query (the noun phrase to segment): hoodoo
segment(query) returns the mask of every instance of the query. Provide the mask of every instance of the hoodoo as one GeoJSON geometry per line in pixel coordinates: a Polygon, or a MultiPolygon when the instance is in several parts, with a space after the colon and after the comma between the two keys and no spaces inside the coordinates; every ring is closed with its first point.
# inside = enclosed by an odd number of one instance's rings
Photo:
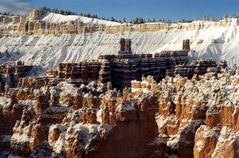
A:
{"type": "MultiPolygon", "coordinates": [[[[236,82],[236,76],[231,76],[226,73],[226,62],[222,61],[219,66],[212,60],[206,61],[200,60],[188,65],[188,52],[190,48],[190,40],[184,40],[182,50],[176,51],[165,51],[155,54],[144,54],[138,55],[133,53],[130,39],[121,39],[118,55],[100,55],[98,60],[75,63],[61,63],[58,70],[50,70],[46,76],[40,77],[29,77],[27,73],[33,66],[25,66],[22,61],[17,61],[14,65],[1,66],[1,74],[6,77],[1,82],[6,85],[0,98],[0,119],[1,123],[0,134],[0,149],[1,156],[46,157],[103,157],[107,158],[114,157],[128,158],[133,157],[167,157],[171,155],[176,155],[182,157],[188,157],[205,155],[212,142],[214,145],[211,151],[216,155],[225,153],[217,146],[220,142],[204,136],[206,130],[215,130],[209,128],[217,128],[218,133],[211,137],[223,137],[223,130],[233,130],[233,128],[227,129],[223,127],[227,121],[220,118],[226,114],[224,104],[220,107],[217,115],[212,115],[214,104],[210,104],[218,100],[213,95],[214,91],[223,93],[223,89],[217,89],[217,85],[229,87],[236,82]],[[209,86],[214,86],[217,90],[202,92],[209,86]],[[221,120],[221,126],[217,126],[215,119],[221,120]],[[198,147],[201,140],[205,147],[198,147]],[[229,75],[231,79],[227,79],[229,75]]],[[[228,144],[230,154],[235,156],[236,143],[228,144]]],[[[231,95],[227,92],[229,99],[224,103],[229,104],[231,95]]],[[[233,74],[237,75],[236,67],[233,74]]]]}
{"type": "MultiPolygon", "coordinates": [[[[6,13],[1,13],[2,5],[0,3],[0,158],[145,158],[217,158],[222,157],[239,158],[239,107],[239,71],[236,64],[239,60],[237,52],[238,48],[238,17],[226,17],[217,21],[212,19],[208,20],[185,21],[174,23],[155,20],[147,22],[138,17],[130,23],[126,22],[120,23],[112,17],[112,21],[93,15],[76,14],[69,11],[45,8],[35,9],[26,16],[16,16],[6,13]]],[[[17,8],[27,2],[16,2],[17,8]]],[[[9,6],[7,0],[3,5],[9,6]]],[[[128,4],[121,7],[128,8],[128,4]]]]}

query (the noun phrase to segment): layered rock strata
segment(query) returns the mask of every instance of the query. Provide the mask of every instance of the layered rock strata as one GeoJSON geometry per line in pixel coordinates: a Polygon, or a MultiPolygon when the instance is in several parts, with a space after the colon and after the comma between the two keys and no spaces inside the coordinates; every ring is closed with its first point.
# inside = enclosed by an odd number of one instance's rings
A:
{"type": "Polygon", "coordinates": [[[19,60],[14,63],[6,64],[4,64],[0,65],[0,91],[3,92],[7,89],[16,87],[19,80],[21,78],[28,76],[30,71],[32,70],[34,66],[30,65],[26,65],[21,61],[19,60]]]}
{"type": "MultiPolygon", "coordinates": [[[[69,17],[62,15],[58,14],[54,15],[48,15],[53,13],[46,12],[42,10],[38,10],[34,9],[26,16],[8,16],[0,15],[0,37],[7,36],[35,35],[50,35],[73,34],[77,34],[97,32],[98,31],[112,34],[126,32],[149,32],[147,31],[154,32],[160,30],[168,30],[172,29],[179,30],[196,30],[203,29],[208,27],[208,25],[202,22],[181,23],[173,24],[165,22],[160,22],[141,24],[131,24],[127,23],[123,24],[106,21],[103,22],[103,24],[93,23],[96,19],[87,19],[88,23],[82,23],[84,22],[78,19],[81,17],[76,18],[73,20],[65,20],[58,22],[46,20],[48,16],[56,16],[59,20],[61,16],[63,19],[67,19],[69,17]],[[113,26],[107,25],[107,23],[113,23],[113,26]]],[[[230,25],[230,19],[225,18],[219,21],[214,21],[208,22],[213,28],[219,27],[226,27],[230,25]]],[[[70,16],[69,19],[73,19],[70,16]]]]}
{"type": "Polygon", "coordinates": [[[122,38],[120,41],[120,49],[117,55],[100,55],[98,60],[79,62],[81,63],[60,63],[58,70],[50,70],[48,73],[48,77],[58,77],[68,79],[81,79],[87,82],[91,81],[98,80],[103,83],[111,82],[113,87],[113,88],[122,89],[130,86],[132,80],[141,80],[141,77],[151,75],[158,82],[167,76],[171,76],[172,77],[178,74],[185,77],[192,78],[194,74],[202,75],[208,72],[216,72],[220,71],[220,67],[224,68],[226,67],[226,63],[221,62],[219,67],[217,69],[217,63],[212,60],[195,60],[192,64],[188,64],[188,53],[190,49],[190,42],[188,39],[183,41],[182,50],[174,51],[162,51],[161,53],[151,54],[143,54],[139,55],[135,54],[132,54],[131,47],[131,40],[122,38]]]}

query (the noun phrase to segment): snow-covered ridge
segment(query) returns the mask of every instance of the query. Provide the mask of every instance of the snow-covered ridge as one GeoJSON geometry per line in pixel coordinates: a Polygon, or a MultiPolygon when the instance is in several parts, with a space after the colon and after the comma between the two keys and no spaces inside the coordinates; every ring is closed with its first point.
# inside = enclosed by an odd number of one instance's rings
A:
{"type": "Polygon", "coordinates": [[[84,24],[90,24],[99,25],[112,26],[116,26],[121,24],[117,22],[115,22],[104,20],[94,18],[90,18],[77,15],[63,15],[49,12],[45,14],[44,15],[40,20],[45,22],[54,23],[63,23],[72,21],[77,22],[82,22],[84,24]]]}
{"type": "Polygon", "coordinates": [[[1,54],[0,63],[6,62],[19,59],[25,61],[26,64],[40,65],[45,69],[56,68],[60,62],[78,62],[91,59],[97,59],[100,54],[117,54],[119,47],[119,42],[120,38],[128,38],[132,40],[132,47],[133,53],[141,54],[142,53],[151,53],[160,52],[164,50],[180,50],[182,47],[182,41],[185,39],[190,39],[192,52],[189,54],[194,58],[201,59],[211,58],[217,61],[223,60],[227,60],[229,65],[231,66],[236,63],[239,63],[239,56],[238,52],[239,48],[239,27],[235,25],[231,25],[227,27],[216,27],[211,26],[200,30],[196,29],[190,30],[184,29],[180,30],[176,29],[172,29],[168,30],[164,29],[153,32],[128,32],[112,34],[108,34],[103,32],[98,32],[81,34],[51,35],[38,35],[0,38],[0,50],[1,54]]]}
{"type": "MultiPolygon", "coordinates": [[[[42,16],[37,15],[37,12],[31,12],[29,18],[33,20],[39,18],[43,21],[53,23],[61,23],[72,21],[78,22],[80,21],[86,24],[100,24],[111,25],[114,30],[117,26],[120,30],[112,33],[107,33],[107,31],[97,31],[89,33],[84,32],[71,34],[52,34],[50,33],[42,34],[35,30],[38,34],[31,35],[25,34],[15,37],[3,36],[0,40],[0,64],[18,59],[23,61],[27,64],[39,65],[43,68],[44,72],[49,69],[58,67],[59,63],[66,62],[79,62],[85,60],[97,59],[100,54],[117,54],[119,49],[119,42],[120,38],[127,38],[132,40],[132,47],[133,53],[139,54],[144,53],[157,53],[166,50],[182,50],[182,41],[185,39],[190,39],[191,49],[190,56],[194,59],[206,59],[211,58],[217,61],[223,60],[227,60],[229,66],[239,62],[239,56],[238,52],[239,48],[239,33],[238,18],[228,18],[217,22],[207,21],[194,21],[190,23],[174,23],[169,26],[165,23],[157,23],[138,25],[124,25],[114,26],[120,23],[111,22],[102,20],[70,15],[68,16],[52,13],[41,14],[42,16]],[[121,31],[120,29],[126,27],[134,31],[125,30],[121,31]],[[151,29],[145,29],[146,26],[151,29]]],[[[8,26],[12,23],[4,24],[4,26],[8,26]]],[[[10,29],[10,30],[14,36],[16,34],[10,29]]],[[[2,31],[0,26],[0,37],[2,31]]],[[[24,26],[21,27],[24,31],[24,26]]]]}

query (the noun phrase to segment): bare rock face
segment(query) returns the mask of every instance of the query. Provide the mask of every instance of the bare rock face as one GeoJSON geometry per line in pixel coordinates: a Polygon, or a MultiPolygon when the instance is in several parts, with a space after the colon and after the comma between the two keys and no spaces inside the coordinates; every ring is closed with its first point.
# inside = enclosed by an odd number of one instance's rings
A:
{"type": "Polygon", "coordinates": [[[235,119],[235,115],[236,117],[238,112],[238,107],[227,106],[221,105],[223,106],[215,108],[211,107],[207,112],[206,123],[206,125],[202,126],[198,132],[197,132],[195,140],[196,144],[195,145],[194,152],[195,157],[220,157],[221,155],[225,156],[234,157],[238,157],[237,149],[239,144],[237,139],[238,135],[237,116],[235,119]]]}
{"type": "Polygon", "coordinates": [[[218,137],[220,132],[220,129],[218,128],[212,128],[205,126],[207,125],[201,125],[197,131],[195,138],[194,155],[195,158],[204,157],[211,157],[212,154],[216,146],[218,137]]]}
{"type": "Polygon", "coordinates": [[[19,122],[18,120],[13,129],[13,133],[11,139],[11,148],[13,152],[14,155],[15,153],[20,156],[26,156],[30,155],[32,147],[35,145],[33,144],[35,140],[34,139],[32,136],[33,132],[34,127],[35,129],[36,124],[32,124],[32,118],[34,118],[34,113],[33,109],[29,107],[29,109],[24,109],[23,113],[19,122]]]}
{"type": "Polygon", "coordinates": [[[180,77],[170,78],[163,79],[159,86],[160,91],[159,92],[160,97],[159,104],[159,113],[156,117],[159,129],[159,137],[165,140],[172,154],[181,157],[218,157],[222,156],[236,157],[238,156],[236,150],[238,147],[237,135],[238,135],[237,117],[238,113],[236,92],[237,90],[237,77],[223,73],[218,75],[218,80],[213,75],[207,74],[196,79],[188,80],[184,80],[180,77]]]}
{"type": "Polygon", "coordinates": [[[95,154],[89,157],[125,157],[123,158],[132,157],[156,157],[157,155],[152,146],[153,143],[158,133],[157,129],[157,125],[154,119],[157,107],[156,105],[152,105],[156,98],[152,97],[154,96],[148,97],[141,97],[144,99],[139,102],[133,103],[122,103],[117,106],[115,112],[116,118],[116,126],[113,128],[106,141],[100,144],[99,149],[95,154]],[[114,154],[120,150],[122,154],[114,154]],[[114,146],[113,148],[110,146],[114,146]]]}

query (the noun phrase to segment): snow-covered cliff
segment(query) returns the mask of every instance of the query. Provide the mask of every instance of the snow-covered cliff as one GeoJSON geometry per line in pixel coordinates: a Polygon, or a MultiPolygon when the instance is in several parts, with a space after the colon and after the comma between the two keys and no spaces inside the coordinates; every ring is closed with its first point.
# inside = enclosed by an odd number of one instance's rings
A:
{"type": "Polygon", "coordinates": [[[63,15],[49,12],[47,13],[42,17],[41,17],[40,21],[41,20],[45,22],[54,23],[62,23],[66,22],[75,21],[75,22],[80,21],[84,24],[92,24],[90,23],[97,25],[115,26],[120,25],[120,23],[116,22],[115,22],[104,20],[94,18],[90,18],[82,16],[76,15],[63,15]]]}
{"type": "MultiPolygon", "coordinates": [[[[9,62],[9,61],[19,59],[25,61],[26,64],[40,65],[46,70],[50,68],[56,68],[60,62],[77,62],[90,59],[96,59],[101,54],[116,54],[119,49],[119,44],[118,42],[120,38],[128,38],[132,40],[132,45],[133,53],[153,53],[165,50],[181,50],[182,41],[185,39],[190,39],[191,43],[191,50],[190,55],[193,58],[211,58],[217,61],[223,60],[227,60],[229,65],[231,66],[239,61],[239,56],[238,52],[239,46],[239,28],[237,19],[227,19],[227,26],[215,26],[214,22],[204,21],[196,21],[189,23],[181,24],[182,28],[177,28],[175,23],[170,26],[176,26],[170,29],[161,29],[155,32],[125,32],[112,34],[108,34],[104,32],[99,32],[76,34],[48,35],[27,35],[15,37],[4,37],[0,38],[0,63],[9,62]],[[201,28],[196,27],[192,28],[186,26],[192,26],[194,23],[205,26],[201,28]]],[[[66,21],[66,16],[62,17],[52,13],[45,16],[43,20],[53,22],[66,21]]],[[[99,23],[102,21],[98,21],[95,23],[99,23]]]]}

